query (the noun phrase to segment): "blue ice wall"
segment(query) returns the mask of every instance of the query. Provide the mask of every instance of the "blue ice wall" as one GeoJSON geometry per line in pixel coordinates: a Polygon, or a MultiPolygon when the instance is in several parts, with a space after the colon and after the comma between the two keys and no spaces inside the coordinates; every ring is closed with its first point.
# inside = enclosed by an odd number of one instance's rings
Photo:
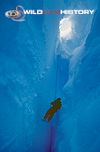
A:
{"type": "Polygon", "coordinates": [[[99,84],[100,73],[99,54],[99,24],[100,10],[98,2],[95,0],[88,0],[84,1],[80,0],[73,1],[61,0],[56,1],[52,0],[45,1],[41,0],[28,1],[24,0],[19,3],[16,1],[6,1],[1,2],[0,9],[1,10],[0,17],[1,17],[0,30],[0,83],[0,152],[73,152],[82,152],[86,151],[91,152],[99,152],[100,146],[100,140],[99,133],[100,129],[99,114],[100,109],[99,104],[99,94],[100,89],[99,84]],[[17,6],[15,5],[21,5],[27,9],[55,9],[78,8],[95,8],[97,11],[94,16],[82,17],[74,16],[72,21],[76,21],[76,27],[77,37],[71,40],[71,43],[65,40],[61,44],[59,40],[59,23],[62,17],[68,17],[66,16],[51,15],[45,16],[27,16],[25,22],[17,23],[5,18],[4,14],[6,10],[13,9],[17,6]],[[42,119],[52,100],[60,96],[62,99],[63,105],[62,110],[58,112],[50,123],[45,123],[42,119]],[[64,56],[67,52],[71,54],[71,56],[64,56]]]}
{"type": "Polygon", "coordinates": [[[86,152],[84,151],[92,152],[96,152],[100,151],[100,123],[99,119],[100,111],[100,103],[99,105],[100,96],[100,50],[99,52],[100,46],[100,37],[99,22],[100,12],[99,3],[98,6],[97,11],[94,16],[88,35],[86,36],[85,43],[78,47],[74,53],[73,54],[72,58],[70,59],[69,72],[69,79],[65,85],[63,89],[64,97],[64,102],[63,113],[61,117],[59,131],[63,133],[58,137],[58,141],[56,146],[58,146],[57,150],[60,152],[60,151],[65,152],[67,151],[72,152],[86,152]]]}
{"type": "MultiPolygon", "coordinates": [[[[3,2],[1,6],[2,12],[1,16],[2,18],[2,22],[0,26],[1,39],[0,46],[1,49],[0,54],[0,64],[1,62],[0,71],[0,117],[1,122],[0,129],[0,151],[8,152],[12,151],[13,152],[37,151],[38,152],[52,151],[53,147],[53,140],[55,140],[55,129],[52,125],[52,123],[49,124],[44,122],[42,119],[45,113],[49,107],[50,102],[55,99],[55,92],[56,74],[55,70],[56,66],[55,48],[56,34],[57,36],[56,27],[56,21],[58,17],[51,16],[47,19],[46,17],[42,16],[27,16],[26,21],[21,23],[9,21],[4,15],[5,11],[12,9],[16,7],[16,2],[9,3],[3,2]],[[50,28],[52,31],[51,33],[50,28]]],[[[19,4],[22,5],[26,8],[29,9],[43,8],[43,2],[32,1],[30,2],[22,1],[24,2],[19,4]]],[[[44,7],[48,7],[46,3],[44,7]]]]}

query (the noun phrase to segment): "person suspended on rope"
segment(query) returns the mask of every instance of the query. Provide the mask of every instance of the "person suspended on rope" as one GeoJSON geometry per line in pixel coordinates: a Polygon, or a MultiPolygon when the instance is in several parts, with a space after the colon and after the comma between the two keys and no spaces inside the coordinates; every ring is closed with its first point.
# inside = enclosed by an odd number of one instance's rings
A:
{"type": "Polygon", "coordinates": [[[61,109],[62,105],[61,98],[58,98],[52,102],[51,103],[51,107],[46,113],[43,119],[44,120],[49,122],[53,117],[54,115],[57,111],[57,110],[61,109]]]}

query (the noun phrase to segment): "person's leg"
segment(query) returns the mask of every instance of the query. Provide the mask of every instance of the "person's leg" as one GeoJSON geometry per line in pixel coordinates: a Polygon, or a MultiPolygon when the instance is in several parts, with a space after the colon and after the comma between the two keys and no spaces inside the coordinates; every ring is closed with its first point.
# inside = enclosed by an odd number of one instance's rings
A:
{"type": "Polygon", "coordinates": [[[53,118],[54,114],[53,112],[51,116],[50,114],[48,117],[48,122],[53,118]]]}
{"type": "Polygon", "coordinates": [[[44,117],[44,120],[48,119],[48,118],[50,114],[50,110],[48,110],[44,117]]]}

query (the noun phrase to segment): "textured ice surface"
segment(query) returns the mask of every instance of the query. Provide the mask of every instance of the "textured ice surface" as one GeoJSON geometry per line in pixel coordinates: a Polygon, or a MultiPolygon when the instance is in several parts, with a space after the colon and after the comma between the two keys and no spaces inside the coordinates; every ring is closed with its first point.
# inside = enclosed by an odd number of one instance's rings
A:
{"type": "Polygon", "coordinates": [[[70,40],[64,39],[61,43],[59,39],[59,24],[61,19],[69,16],[48,15],[50,16],[27,16],[26,21],[21,23],[12,22],[4,17],[4,12],[9,9],[15,8],[18,2],[13,0],[11,3],[5,2],[1,2],[0,8],[2,11],[1,15],[0,32],[1,37],[0,42],[0,116],[0,152],[74,152],[100,152],[100,121],[99,117],[100,113],[100,106],[99,102],[100,98],[100,45],[100,28],[99,26],[100,10],[97,0],[85,0],[87,1],[80,0],[70,1],[64,0],[50,1],[52,0],[44,1],[40,0],[28,1],[25,0],[19,4],[22,5],[26,8],[45,9],[51,9],[82,8],[82,9],[86,8],[97,9],[96,15],[87,17],[73,16],[72,18],[75,24],[75,36],[70,40]],[[63,105],[62,110],[58,112],[50,123],[45,123],[42,119],[44,114],[50,106],[50,102],[60,96],[62,99],[63,105]],[[71,56],[67,56],[69,52],[71,56]]]}

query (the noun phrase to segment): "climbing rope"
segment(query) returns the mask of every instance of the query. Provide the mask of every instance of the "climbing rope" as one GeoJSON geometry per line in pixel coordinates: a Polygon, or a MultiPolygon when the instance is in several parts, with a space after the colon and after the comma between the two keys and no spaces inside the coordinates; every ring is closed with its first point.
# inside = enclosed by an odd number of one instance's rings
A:
{"type": "Polygon", "coordinates": [[[57,97],[57,90],[58,78],[58,61],[56,57],[56,71],[55,75],[56,73],[55,80],[55,88],[54,101],[57,97]]]}

